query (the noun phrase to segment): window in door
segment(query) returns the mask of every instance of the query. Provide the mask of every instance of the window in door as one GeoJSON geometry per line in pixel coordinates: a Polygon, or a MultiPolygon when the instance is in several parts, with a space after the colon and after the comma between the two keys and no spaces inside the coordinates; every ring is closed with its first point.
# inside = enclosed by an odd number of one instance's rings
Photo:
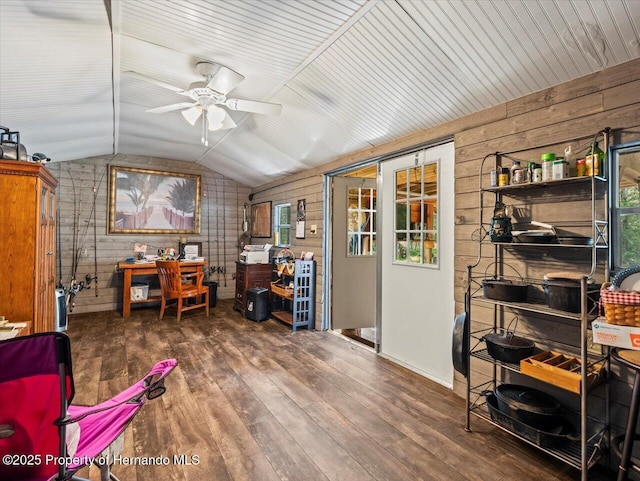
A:
{"type": "Polygon", "coordinates": [[[612,157],[612,187],[613,191],[612,200],[612,240],[611,247],[613,254],[612,258],[613,264],[612,269],[617,270],[634,265],[640,264],[640,142],[636,142],[612,147],[611,151],[612,157]]]}
{"type": "Polygon", "coordinates": [[[371,256],[375,255],[376,249],[376,233],[375,229],[376,223],[376,188],[348,187],[347,240],[348,250],[347,252],[348,256],[371,256]]]}
{"type": "Polygon", "coordinates": [[[395,171],[395,217],[394,221],[395,233],[394,263],[432,267],[438,267],[437,237],[438,231],[438,161],[395,171]]]}
{"type": "Polygon", "coordinates": [[[286,247],[290,246],[291,222],[291,204],[279,204],[275,206],[275,218],[274,241],[275,246],[281,246],[286,247]]]}

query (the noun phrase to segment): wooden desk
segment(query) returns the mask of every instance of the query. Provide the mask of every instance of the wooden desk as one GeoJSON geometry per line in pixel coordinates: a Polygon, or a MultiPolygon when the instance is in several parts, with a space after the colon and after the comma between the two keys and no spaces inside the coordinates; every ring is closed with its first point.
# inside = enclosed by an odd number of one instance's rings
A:
{"type": "MultiPolygon", "coordinates": [[[[157,274],[155,262],[137,263],[119,262],[118,267],[124,274],[123,292],[122,299],[123,309],[122,316],[126,318],[130,316],[131,304],[141,304],[153,302],[161,300],[161,296],[148,296],[146,300],[134,301],[131,300],[131,288],[133,276],[151,275],[157,274]]],[[[206,261],[180,261],[181,272],[185,273],[202,272],[206,261]]]]}

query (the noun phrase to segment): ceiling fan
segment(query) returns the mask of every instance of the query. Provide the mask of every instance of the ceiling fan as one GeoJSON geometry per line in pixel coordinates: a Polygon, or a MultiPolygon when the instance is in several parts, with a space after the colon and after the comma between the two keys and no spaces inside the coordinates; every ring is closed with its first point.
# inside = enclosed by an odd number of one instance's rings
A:
{"type": "Polygon", "coordinates": [[[168,84],[135,72],[128,72],[133,76],[190,98],[194,102],[183,102],[149,109],[145,111],[152,113],[163,113],[183,109],[182,114],[191,125],[195,125],[201,114],[203,119],[202,128],[202,142],[208,147],[208,131],[224,130],[234,128],[236,124],[224,107],[231,110],[270,115],[279,115],[282,109],[282,105],[241,99],[227,98],[226,95],[244,80],[244,76],[224,66],[210,62],[200,62],[195,65],[197,70],[206,80],[192,83],[187,90],[168,84]]]}

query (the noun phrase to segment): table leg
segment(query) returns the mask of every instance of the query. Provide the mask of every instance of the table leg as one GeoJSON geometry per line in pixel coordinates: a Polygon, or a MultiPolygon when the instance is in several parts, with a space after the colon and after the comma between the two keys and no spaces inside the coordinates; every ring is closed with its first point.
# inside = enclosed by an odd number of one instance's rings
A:
{"type": "Polygon", "coordinates": [[[124,269],[123,300],[123,311],[122,316],[126,318],[130,316],[131,297],[130,296],[131,289],[132,275],[131,269],[124,269]]]}

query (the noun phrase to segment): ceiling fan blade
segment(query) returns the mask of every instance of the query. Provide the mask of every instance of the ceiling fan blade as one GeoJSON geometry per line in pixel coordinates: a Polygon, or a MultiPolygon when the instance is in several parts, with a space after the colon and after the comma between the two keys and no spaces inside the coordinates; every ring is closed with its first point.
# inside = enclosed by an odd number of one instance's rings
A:
{"type": "Polygon", "coordinates": [[[196,105],[191,108],[187,110],[185,110],[181,112],[184,117],[191,125],[195,125],[196,122],[200,116],[202,112],[202,108],[200,105],[196,105]]]}
{"type": "Polygon", "coordinates": [[[159,86],[172,91],[181,95],[189,96],[189,92],[183,89],[155,79],[138,73],[133,71],[128,71],[124,73],[126,73],[130,76],[159,86]]]}
{"type": "Polygon", "coordinates": [[[282,105],[263,102],[237,99],[228,99],[225,103],[226,106],[232,110],[235,110],[270,115],[279,115],[282,109],[282,105]]]}
{"type": "Polygon", "coordinates": [[[212,77],[207,86],[217,92],[225,95],[232,90],[243,81],[245,77],[238,73],[224,66],[220,66],[217,72],[212,77]]]}
{"type": "Polygon", "coordinates": [[[146,112],[153,113],[161,113],[168,112],[185,108],[188,108],[198,104],[197,103],[181,102],[183,103],[178,103],[159,107],[155,108],[147,109],[146,112]]]}

